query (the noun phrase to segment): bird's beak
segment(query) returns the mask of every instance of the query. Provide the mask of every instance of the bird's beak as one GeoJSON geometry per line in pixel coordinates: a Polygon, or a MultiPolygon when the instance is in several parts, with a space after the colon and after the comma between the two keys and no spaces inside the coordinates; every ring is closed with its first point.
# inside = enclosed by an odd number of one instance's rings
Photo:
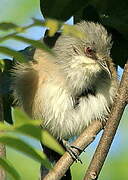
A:
{"type": "Polygon", "coordinates": [[[100,65],[103,70],[107,72],[111,80],[111,73],[109,68],[105,60],[100,60],[98,59],[97,61],[99,65],[100,65]]]}

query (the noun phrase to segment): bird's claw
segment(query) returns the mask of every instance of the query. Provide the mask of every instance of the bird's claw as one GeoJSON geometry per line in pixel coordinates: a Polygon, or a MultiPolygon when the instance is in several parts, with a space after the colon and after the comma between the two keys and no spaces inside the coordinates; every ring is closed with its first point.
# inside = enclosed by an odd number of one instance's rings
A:
{"type": "Polygon", "coordinates": [[[73,159],[77,162],[79,161],[82,165],[82,161],[79,156],[73,149],[74,148],[78,150],[79,148],[74,146],[70,146],[70,149],[69,147],[65,149],[67,150],[67,151],[73,159]]]}
{"type": "Polygon", "coordinates": [[[72,145],[70,145],[70,147],[76,149],[81,153],[82,153],[83,151],[85,151],[80,148],[76,146],[72,145]]]}
{"type": "Polygon", "coordinates": [[[63,140],[62,141],[64,146],[66,150],[75,161],[78,162],[79,161],[82,165],[82,161],[76,151],[72,150],[75,149],[77,150],[81,153],[83,150],[82,149],[76,146],[72,145],[70,145],[67,141],[63,140]]]}

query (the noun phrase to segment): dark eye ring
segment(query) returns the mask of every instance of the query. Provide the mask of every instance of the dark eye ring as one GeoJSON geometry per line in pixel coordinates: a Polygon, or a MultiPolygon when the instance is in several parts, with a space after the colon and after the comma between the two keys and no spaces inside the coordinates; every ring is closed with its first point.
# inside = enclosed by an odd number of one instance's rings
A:
{"type": "Polygon", "coordinates": [[[90,48],[92,47],[87,47],[85,50],[86,53],[91,55],[91,54],[95,52],[94,49],[90,48]]]}

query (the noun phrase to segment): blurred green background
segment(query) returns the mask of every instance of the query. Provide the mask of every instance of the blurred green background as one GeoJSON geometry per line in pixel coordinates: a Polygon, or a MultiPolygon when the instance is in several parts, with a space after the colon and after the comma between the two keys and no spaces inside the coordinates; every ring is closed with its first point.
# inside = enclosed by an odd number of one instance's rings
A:
{"type": "MultiPolygon", "coordinates": [[[[127,180],[128,178],[128,140],[127,142],[128,136],[128,122],[127,124],[128,116],[128,108],[126,108],[120,125],[117,134],[113,143],[111,149],[104,166],[100,175],[99,180],[127,180]]],[[[4,0],[0,0],[0,22],[11,22],[15,23],[19,25],[23,25],[31,23],[33,16],[42,20],[42,16],[39,9],[39,0],[4,0]]],[[[39,169],[40,165],[36,162],[28,157],[12,149],[7,147],[7,157],[20,174],[21,174],[22,180],[35,180],[39,179],[39,169]]],[[[83,159],[83,164],[78,163],[74,163],[72,167],[73,180],[81,180],[90,161],[92,157],[94,151],[99,140],[101,133],[100,133],[94,142],[87,148],[86,152],[81,155],[82,161],[83,159]]],[[[25,32],[25,36],[35,39],[39,39],[43,36],[44,28],[37,28],[35,27],[25,32]]],[[[9,40],[4,42],[4,46],[11,47],[17,50],[23,49],[28,45],[15,41],[9,40]]],[[[41,148],[39,143],[32,139],[24,139],[38,149],[42,149],[41,148]]],[[[0,36],[9,32],[4,32],[0,31],[0,36]]],[[[0,54],[0,59],[5,57],[4,55],[0,54]]],[[[7,180],[13,180],[9,175],[7,180]]],[[[119,69],[119,75],[121,75],[121,69],[119,69]]],[[[72,19],[68,21],[72,24],[72,19]]]]}

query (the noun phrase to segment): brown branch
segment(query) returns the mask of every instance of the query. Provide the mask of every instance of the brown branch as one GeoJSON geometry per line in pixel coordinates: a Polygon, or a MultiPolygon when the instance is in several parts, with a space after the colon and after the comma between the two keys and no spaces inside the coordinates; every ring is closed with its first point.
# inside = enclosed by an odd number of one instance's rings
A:
{"type": "MultiPolygon", "coordinates": [[[[86,148],[95,138],[98,133],[103,127],[102,123],[99,121],[93,121],[83,133],[76,139],[72,145],[79,147],[82,149],[86,148]]],[[[65,173],[74,161],[71,156],[70,156],[68,152],[65,152],[65,153],[55,165],[54,167],[43,180],[58,180],[62,178],[60,177],[63,177],[65,173]]],[[[80,155],[80,151],[79,153],[76,149],[76,153],[79,155],[80,155]]]]}
{"type": "MultiPolygon", "coordinates": [[[[0,93],[0,121],[4,121],[4,116],[3,103],[2,95],[0,93]]],[[[0,144],[0,157],[5,157],[5,152],[6,154],[5,147],[3,144],[0,144]]],[[[5,180],[6,178],[5,172],[1,167],[0,169],[0,180],[5,180]]],[[[0,82],[1,84],[2,73],[1,71],[0,74],[0,82]]],[[[4,133],[0,131],[0,135],[2,133],[4,133]]]]}
{"type": "Polygon", "coordinates": [[[110,116],[106,124],[103,135],[102,136],[98,146],[93,157],[88,169],[85,176],[84,180],[95,180],[97,179],[103,165],[108,153],[113,140],[121,118],[124,110],[127,103],[128,82],[128,60],[127,63],[125,66],[124,71],[120,85],[117,95],[114,102],[110,116]]]}

